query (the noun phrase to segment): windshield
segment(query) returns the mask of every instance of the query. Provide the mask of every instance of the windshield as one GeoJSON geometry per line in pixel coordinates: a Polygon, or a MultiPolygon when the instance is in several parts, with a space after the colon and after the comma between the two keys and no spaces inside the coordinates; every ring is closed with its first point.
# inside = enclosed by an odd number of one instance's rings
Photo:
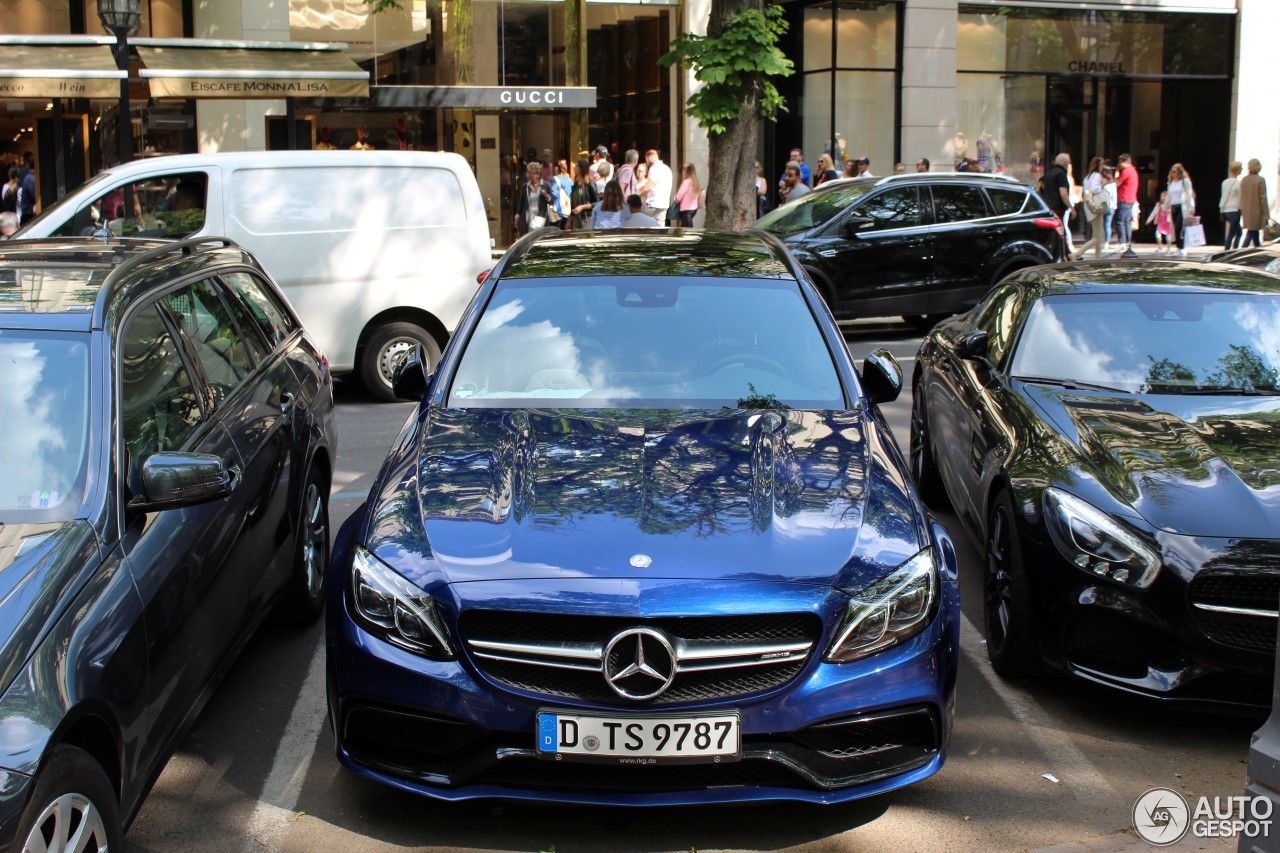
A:
{"type": "Polygon", "coordinates": [[[813,191],[792,202],[778,208],[758,220],[755,227],[783,236],[795,234],[825,225],[876,187],[872,181],[842,183],[831,188],[813,191]]]}
{"type": "Polygon", "coordinates": [[[560,407],[703,408],[707,407],[844,409],[844,395],[832,357],[798,284],[792,280],[732,279],[693,279],[668,277],[501,280],[466,346],[450,388],[449,405],[463,407],[528,406],[534,399],[560,407]]]}
{"type": "Polygon", "coordinates": [[[55,212],[69,206],[73,207],[80,199],[95,196],[94,188],[109,181],[115,177],[110,171],[103,171],[67,194],[61,197],[51,205],[42,205],[41,213],[34,218],[24,222],[22,227],[16,232],[13,239],[21,239],[29,229],[39,222],[51,217],[58,219],[64,218],[59,214],[55,216],[55,212]],[[82,194],[82,190],[88,191],[88,196],[82,194]]]}
{"type": "Polygon", "coordinates": [[[1060,295],[1043,297],[1032,307],[1011,365],[1011,375],[1108,386],[1130,393],[1221,393],[1226,394],[1277,393],[1280,376],[1280,296],[1261,294],[1186,292],[1141,294],[1129,293],[1060,295]]]}
{"type": "Polygon", "coordinates": [[[88,445],[88,335],[0,330],[0,364],[5,379],[0,384],[0,522],[60,521],[73,518],[82,501],[88,445]]]}

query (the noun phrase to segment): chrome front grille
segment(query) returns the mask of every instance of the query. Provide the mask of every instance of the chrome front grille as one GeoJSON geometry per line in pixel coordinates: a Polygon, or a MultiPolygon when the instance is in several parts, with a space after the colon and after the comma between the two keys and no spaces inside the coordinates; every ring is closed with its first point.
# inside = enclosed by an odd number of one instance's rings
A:
{"type": "Polygon", "coordinates": [[[611,688],[607,672],[617,673],[630,665],[633,649],[609,651],[611,642],[621,634],[638,629],[663,636],[670,653],[671,680],[660,694],[643,702],[660,705],[741,697],[778,688],[799,674],[812,653],[821,631],[821,623],[813,614],[770,614],[746,616],[643,619],[490,611],[467,611],[462,615],[461,629],[468,651],[480,671],[502,685],[549,696],[608,703],[635,704],[611,688]]]}

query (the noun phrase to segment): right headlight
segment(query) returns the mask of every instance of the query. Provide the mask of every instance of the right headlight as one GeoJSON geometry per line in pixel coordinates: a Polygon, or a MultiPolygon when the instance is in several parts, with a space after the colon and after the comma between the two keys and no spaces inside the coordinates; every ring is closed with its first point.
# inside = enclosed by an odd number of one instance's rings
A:
{"type": "Polygon", "coordinates": [[[352,612],[363,628],[390,643],[433,660],[449,660],[455,657],[444,622],[440,617],[434,599],[383,563],[365,548],[357,545],[354,550],[351,581],[351,596],[352,612]]]}
{"type": "Polygon", "coordinates": [[[932,549],[926,548],[884,577],[852,595],[823,660],[829,663],[846,663],[877,653],[919,634],[928,624],[936,610],[939,582],[938,573],[932,549]]]}
{"type": "Polygon", "coordinates": [[[1263,269],[1268,272],[1273,273],[1280,274],[1280,257],[1277,257],[1268,262],[1263,269]]]}
{"type": "Polygon", "coordinates": [[[1068,561],[1087,572],[1129,586],[1146,589],[1153,583],[1161,567],[1161,558],[1154,549],[1109,515],[1076,496],[1051,487],[1044,491],[1044,514],[1051,538],[1058,549],[1068,561]]]}

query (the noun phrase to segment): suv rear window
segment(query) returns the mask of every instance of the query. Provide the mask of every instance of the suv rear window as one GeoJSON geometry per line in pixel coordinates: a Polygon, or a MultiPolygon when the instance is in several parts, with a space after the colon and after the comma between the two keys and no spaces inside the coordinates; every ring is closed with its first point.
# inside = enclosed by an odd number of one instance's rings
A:
{"type": "Polygon", "coordinates": [[[1027,193],[1021,189],[1001,188],[987,188],[987,194],[997,215],[1007,215],[1021,212],[1026,202],[1027,193]]]}
{"type": "Polygon", "coordinates": [[[986,217],[988,213],[982,191],[976,186],[941,184],[932,186],[935,221],[939,223],[961,222],[986,217]]]}

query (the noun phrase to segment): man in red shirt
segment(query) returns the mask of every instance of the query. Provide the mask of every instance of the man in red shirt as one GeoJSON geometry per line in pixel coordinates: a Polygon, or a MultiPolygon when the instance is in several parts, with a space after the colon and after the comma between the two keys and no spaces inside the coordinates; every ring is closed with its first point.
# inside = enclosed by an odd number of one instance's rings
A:
{"type": "Polygon", "coordinates": [[[1116,182],[1117,198],[1117,228],[1119,240],[1126,248],[1120,257],[1127,258],[1138,257],[1132,248],[1131,239],[1132,216],[1134,206],[1137,202],[1138,174],[1128,153],[1119,155],[1118,162],[1120,167],[1116,182]]]}

